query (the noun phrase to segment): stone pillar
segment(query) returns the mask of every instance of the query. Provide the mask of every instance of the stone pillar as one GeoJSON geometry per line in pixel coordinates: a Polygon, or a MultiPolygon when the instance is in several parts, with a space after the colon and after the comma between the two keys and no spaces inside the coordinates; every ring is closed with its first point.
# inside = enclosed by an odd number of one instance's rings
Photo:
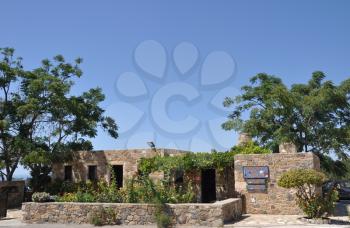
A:
{"type": "Polygon", "coordinates": [[[242,132],[242,133],[239,134],[238,142],[237,145],[240,146],[245,144],[253,140],[252,139],[252,138],[250,134],[242,132]]]}
{"type": "Polygon", "coordinates": [[[290,142],[283,142],[285,143],[281,143],[279,146],[279,153],[297,153],[297,150],[296,145],[290,142]]]}

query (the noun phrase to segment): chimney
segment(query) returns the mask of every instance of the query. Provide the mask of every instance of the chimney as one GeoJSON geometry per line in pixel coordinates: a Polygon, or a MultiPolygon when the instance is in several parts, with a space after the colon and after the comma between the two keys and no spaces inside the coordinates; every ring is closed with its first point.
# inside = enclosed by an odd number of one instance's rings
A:
{"type": "Polygon", "coordinates": [[[279,153],[297,153],[297,149],[295,144],[290,142],[284,142],[280,144],[279,147],[279,153]]]}
{"type": "Polygon", "coordinates": [[[238,142],[237,145],[240,146],[241,146],[247,143],[252,141],[252,138],[250,134],[242,132],[242,133],[239,134],[238,142]]]}

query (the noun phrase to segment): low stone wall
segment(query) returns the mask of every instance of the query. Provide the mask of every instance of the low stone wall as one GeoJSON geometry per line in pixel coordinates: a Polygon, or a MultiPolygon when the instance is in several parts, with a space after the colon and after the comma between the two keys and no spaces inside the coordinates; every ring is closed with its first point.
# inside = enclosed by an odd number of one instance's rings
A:
{"type": "MultiPolygon", "coordinates": [[[[89,223],[89,219],[91,212],[97,209],[101,206],[111,208],[117,213],[117,218],[121,224],[130,225],[141,225],[154,224],[155,220],[154,216],[156,208],[155,205],[149,204],[106,203],[62,203],[58,202],[42,203],[24,203],[22,207],[23,215],[23,221],[27,223],[73,223],[80,224],[89,223]]],[[[210,204],[168,204],[167,206],[168,213],[172,216],[174,224],[178,224],[192,226],[197,226],[195,225],[218,227],[223,225],[227,221],[231,221],[239,218],[242,213],[242,204],[241,199],[229,199],[210,204]]]]}
{"type": "Polygon", "coordinates": [[[195,226],[207,226],[218,227],[222,226],[225,222],[232,221],[236,220],[240,218],[242,214],[242,203],[241,199],[236,198],[233,198],[221,201],[210,204],[197,203],[193,204],[168,204],[170,213],[172,215],[174,224],[186,225],[195,226]]]}

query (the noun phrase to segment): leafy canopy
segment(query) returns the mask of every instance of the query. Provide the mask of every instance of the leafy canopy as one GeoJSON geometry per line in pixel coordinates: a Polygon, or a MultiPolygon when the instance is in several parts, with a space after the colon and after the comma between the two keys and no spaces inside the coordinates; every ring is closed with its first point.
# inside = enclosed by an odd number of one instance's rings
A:
{"type": "Polygon", "coordinates": [[[228,116],[228,120],[221,126],[227,130],[233,130],[246,132],[256,139],[259,144],[268,147],[276,153],[278,150],[278,144],[282,142],[292,142],[297,145],[298,151],[312,152],[326,156],[334,152],[339,159],[345,160],[350,147],[350,79],[345,80],[336,86],[332,81],[326,80],[324,73],[317,71],[312,74],[312,78],[305,84],[294,84],[289,88],[284,84],[280,78],[262,73],[255,75],[250,81],[250,85],[242,86],[242,94],[233,98],[226,98],[224,102],[224,106],[229,107],[234,107],[232,113],[228,116]]]}
{"type": "Polygon", "coordinates": [[[286,172],[282,174],[282,175],[278,181],[278,185],[285,188],[300,188],[305,186],[303,185],[309,185],[321,186],[325,182],[327,178],[326,178],[325,174],[322,173],[312,169],[295,169],[286,172]]]}
{"type": "Polygon", "coordinates": [[[88,139],[96,136],[99,127],[107,131],[111,137],[117,138],[117,125],[113,119],[104,115],[104,111],[99,105],[105,98],[100,88],[93,88],[81,94],[72,95],[71,91],[75,80],[83,75],[80,66],[82,59],[78,58],[72,63],[66,62],[63,56],[57,55],[51,60],[47,59],[43,60],[41,66],[32,70],[23,70],[22,59],[14,57],[14,49],[2,48],[0,52],[0,159],[5,164],[5,171],[3,175],[10,181],[14,172],[20,163],[31,169],[33,178],[40,182],[40,178],[47,176],[50,171],[50,165],[52,161],[58,161],[69,159],[71,150],[91,149],[92,145],[88,139]]]}

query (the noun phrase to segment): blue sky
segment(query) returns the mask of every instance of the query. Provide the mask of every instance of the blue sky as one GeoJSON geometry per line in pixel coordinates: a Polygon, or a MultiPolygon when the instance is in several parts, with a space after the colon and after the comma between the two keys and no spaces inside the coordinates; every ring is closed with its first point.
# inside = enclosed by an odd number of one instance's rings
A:
{"type": "Polygon", "coordinates": [[[231,1],[192,1],[184,0],[170,1],[81,1],[19,1],[13,0],[0,2],[0,47],[14,47],[18,55],[23,56],[25,68],[35,68],[43,58],[51,57],[57,54],[63,54],[68,61],[81,56],[84,60],[82,67],[85,75],[75,83],[73,93],[79,93],[92,87],[100,86],[106,95],[106,100],[102,105],[120,126],[121,136],[118,140],[113,140],[101,131],[93,141],[95,149],[143,148],[147,147],[146,142],[152,140],[159,147],[169,147],[199,151],[206,151],[212,148],[223,150],[235,144],[237,135],[233,132],[225,132],[220,129],[220,125],[225,118],[228,110],[223,110],[218,106],[221,101],[220,97],[237,94],[241,86],[248,83],[248,79],[261,71],[281,77],[286,84],[306,82],[314,70],[323,70],[331,81],[340,82],[350,76],[350,24],[350,1],[231,1]],[[215,80],[226,74],[228,79],[216,84],[215,80]],[[181,73],[188,65],[190,69],[185,74],[181,73]],[[206,80],[215,85],[204,85],[206,80]],[[174,53],[179,53],[177,60],[174,53]]]}

